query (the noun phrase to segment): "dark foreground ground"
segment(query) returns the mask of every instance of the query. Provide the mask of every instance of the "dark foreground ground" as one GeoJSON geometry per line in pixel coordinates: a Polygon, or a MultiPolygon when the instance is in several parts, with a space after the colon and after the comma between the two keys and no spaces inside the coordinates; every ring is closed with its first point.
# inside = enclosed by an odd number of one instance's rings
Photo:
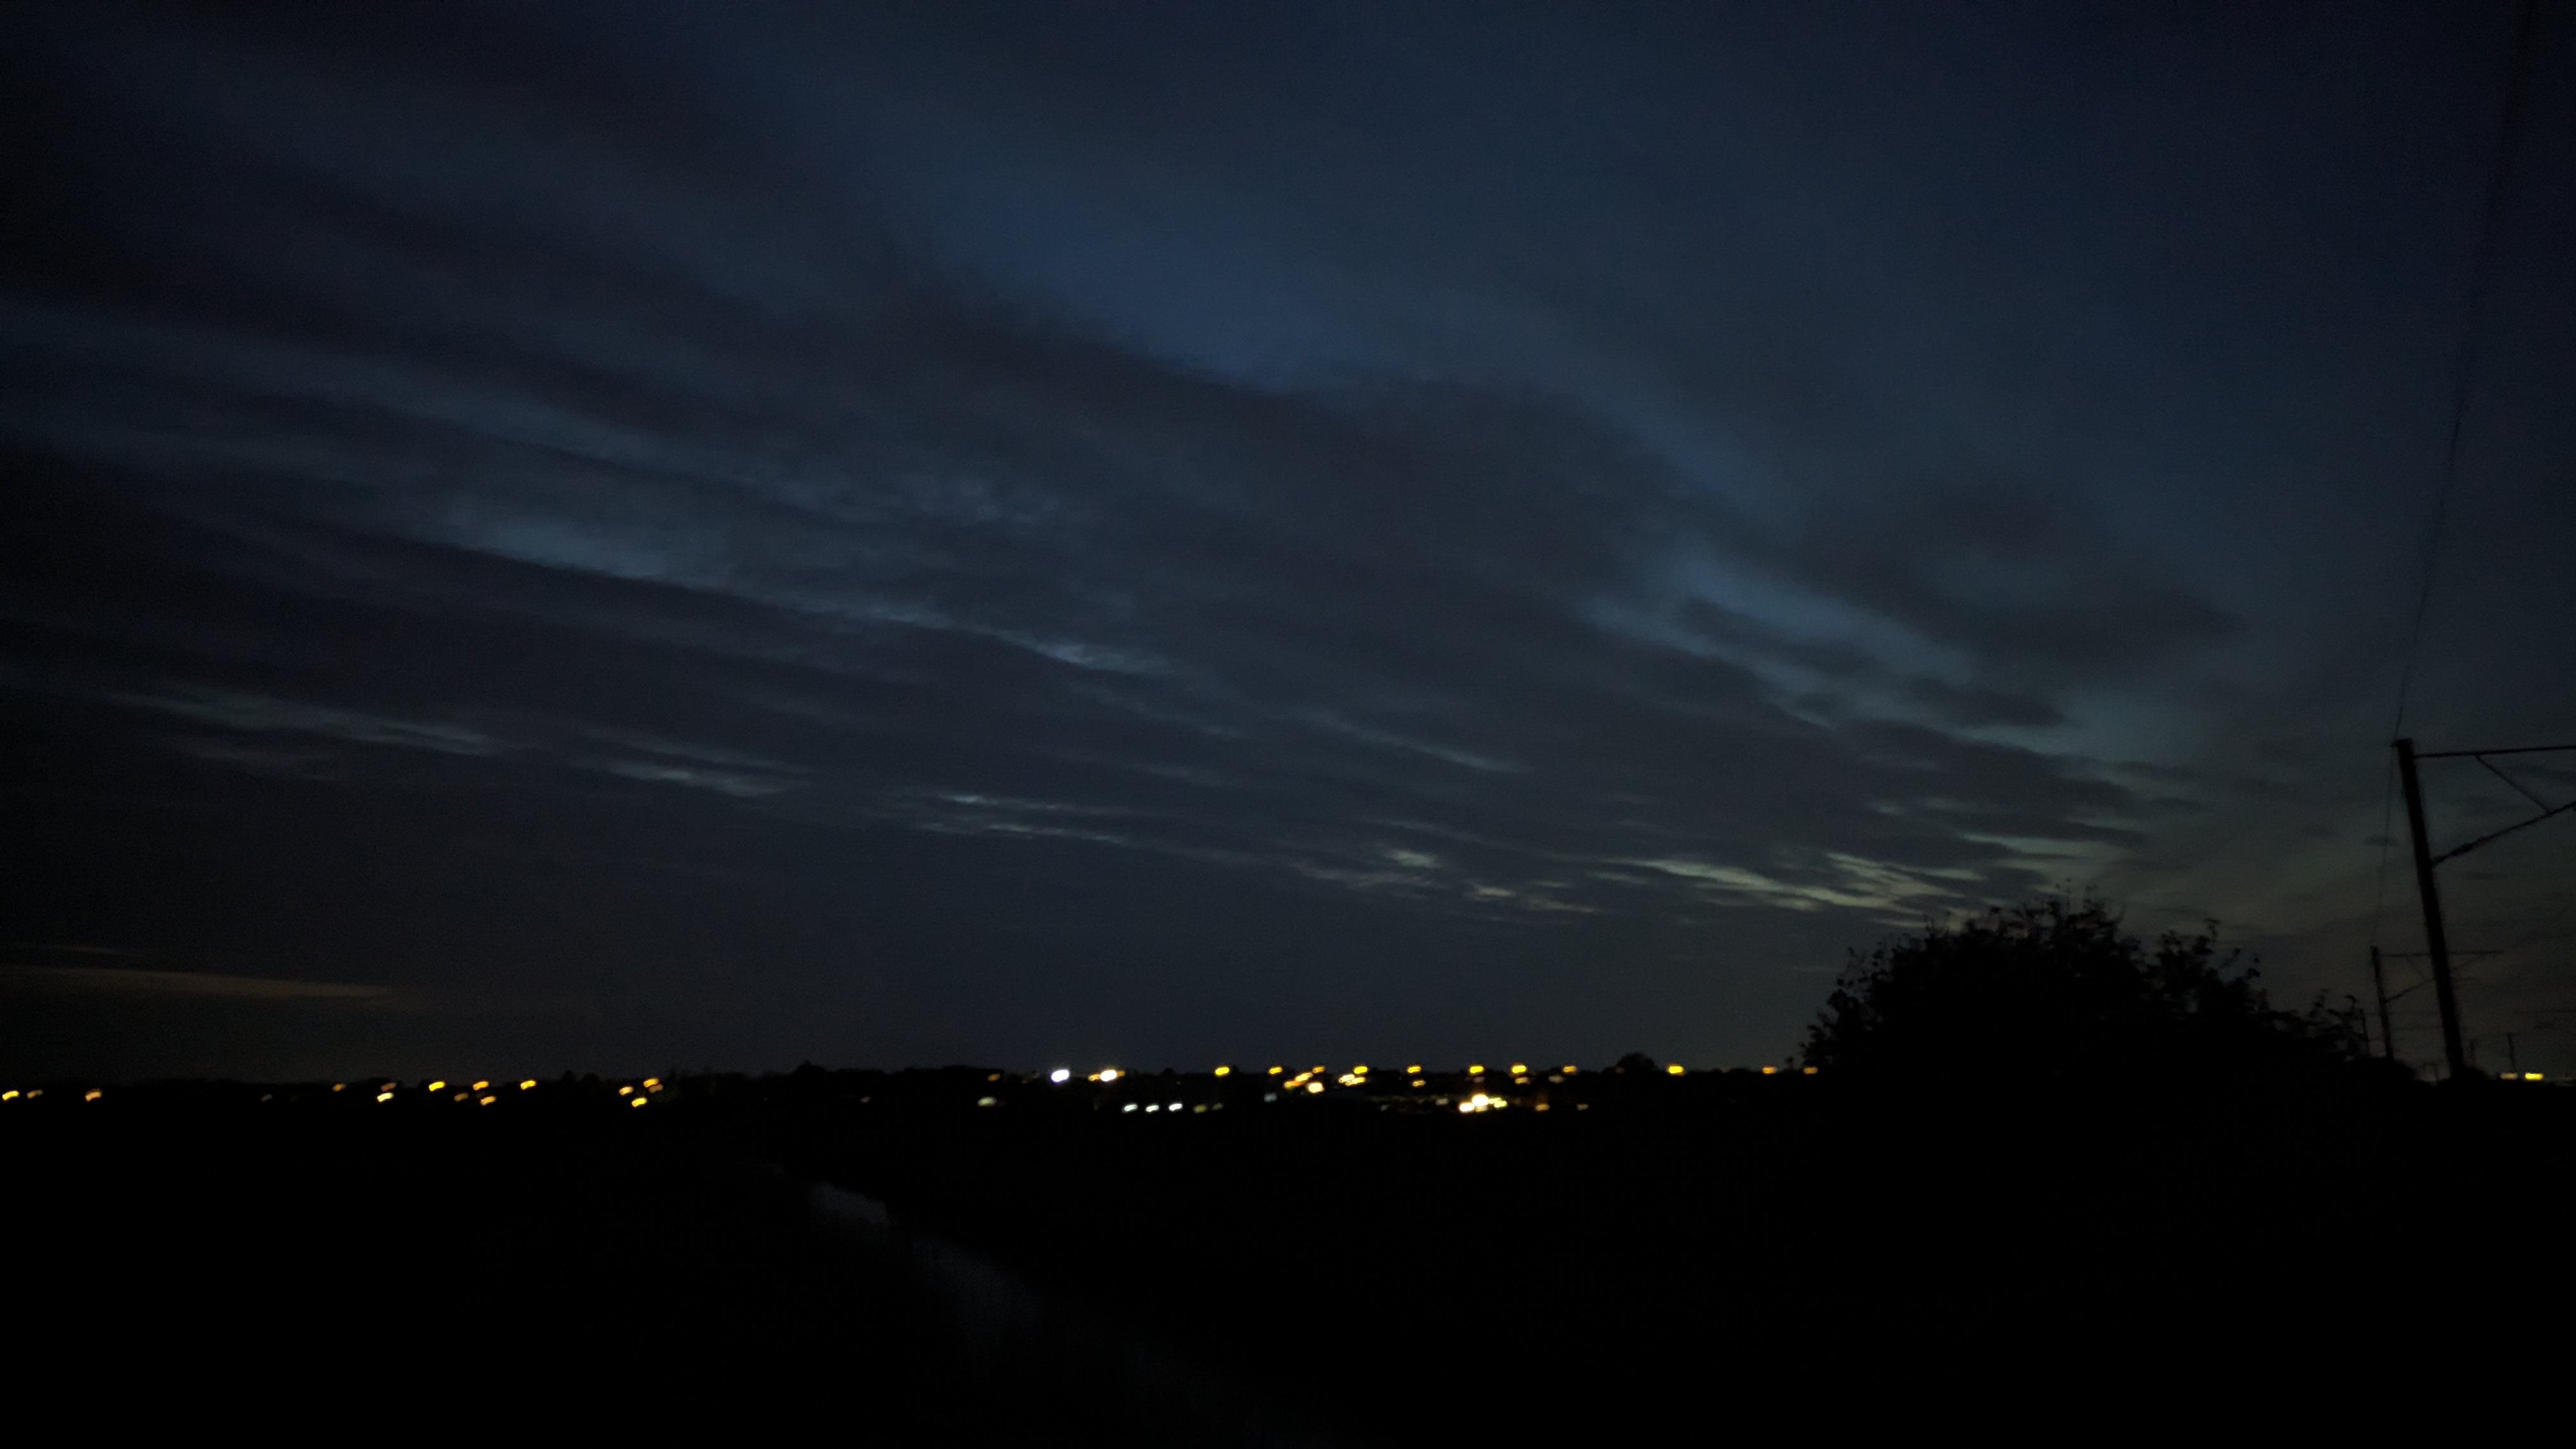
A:
{"type": "Polygon", "coordinates": [[[2491,1390],[2532,1345],[2567,1344],[2576,1093],[2548,1087],[2074,1096],[1998,1082],[1857,1095],[1820,1079],[1638,1084],[1545,1114],[1378,1111],[1358,1096],[1145,1116],[1093,1092],[979,1087],[983,1074],[807,1074],[762,1080],[674,1082],[638,1111],[599,1085],[553,1084],[483,1107],[414,1091],[390,1103],[322,1087],[173,1086],[0,1104],[9,1378],[17,1404],[76,1400],[95,1424],[153,1407],[207,1421],[311,1415],[348,1434],[411,1416],[683,1420],[712,1413],[733,1433],[895,1443],[1512,1445],[1675,1436],[1702,1443],[1784,1425],[1803,1438],[1861,1417],[1985,1422],[2077,1413],[2091,1430],[2146,1410],[2241,1413],[2253,1401],[2327,1425],[2468,1365],[2491,1390]]]}

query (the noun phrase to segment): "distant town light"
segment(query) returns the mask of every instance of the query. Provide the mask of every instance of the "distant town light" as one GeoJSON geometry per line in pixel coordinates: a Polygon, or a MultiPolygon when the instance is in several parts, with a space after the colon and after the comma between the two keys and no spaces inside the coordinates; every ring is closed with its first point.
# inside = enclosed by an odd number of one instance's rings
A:
{"type": "Polygon", "coordinates": [[[1529,1069],[1525,1063],[1513,1063],[1510,1069],[1513,1074],[1518,1075],[1525,1075],[1529,1069]]]}
{"type": "Polygon", "coordinates": [[[1578,1070],[1577,1066],[1573,1064],[1566,1064],[1560,1068],[1562,1074],[1570,1076],[1577,1074],[1578,1070]]]}
{"type": "Polygon", "coordinates": [[[1097,1079],[1103,1082],[1113,1082],[1118,1079],[1121,1074],[1120,1070],[1113,1067],[1103,1068],[1097,1079]]]}
{"type": "Polygon", "coordinates": [[[493,1095],[483,1095],[478,1100],[480,1105],[492,1105],[497,1101],[497,1097],[493,1095]]]}
{"type": "Polygon", "coordinates": [[[0,1101],[19,1099],[21,1092],[15,1089],[11,1089],[0,1093],[0,1101]]]}
{"type": "Polygon", "coordinates": [[[1677,1076],[1684,1075],[1686,1068],[1678,1062],[1668,1063],[1665,1069],[1668,1075],[1677,1076]]]}
{"type": "Polygon", "coordinates": [[[1066,1068],[1058,1068],[1049,1073],[1048,1079],[1051,1083],[1060,1084],[1068,1082],[1071,1076],[1070,1070],[1066,1068]]]}
{"type": "Polygon", "coordinates": [[[386,1091],[378,1093],[375,1099],[380,1103],[386,1102],[391,1100],[394,1094],[390,1091],[386,1091]]]}
{"type": "Polygon", "coordinates": [[[617,1088],[617,1094],[621,1096],[627,1096],[633,1093],[634,1089],[631,1085],[622,1085],[617,1088]]]}
{"type": "Polygon", "coordinates": [[[1122,1112],[1134,1112],[1138,1109],[1136,1104],[1131,1102],[1125,1104],[1121,1107],[1122,1112]]]}
{"type": "Polygon", "coordinates": [[[1421,1065],[1417,1064],[1413,1064],[1408,1066],[1405,1070],[1408,1075],[1416,1075],[1421,1073],[1423,1069],[1421,1065]]]}
{"type": "Polygon", "coordinates": [[[1144,1110],[1148,1113],[1155,1113],[1161,1110],[1160,1106],[1156,1104],[1146,1104],[1144,1110]]]}
{"type": "Polygon", "coordinates": [[[1277,1065],[1272,1065],[1267,1070],[1268,1075],[1281,1075],[1284,1071],[1284,1067],[1277,1065]]]}
{"type": "Polygon", "coordinates": [[[1807,1075],[1812,1075],[1817,1074],[1818,1068],[1813,1065],[1801,1067],[1802,1074],[1807,1075]]]}
{"type": "Polygon", "coordinates": [[[2524,1073],[2524,1079],[2528,1081],[2540,1081],[2544,1079],[2542,1073],[2535,1071],[2524,1073]]]}
{"type": "Polygon", "coordinates": [[[391,1093],[398,1089],[398,1084],[394,1082],[387,1082],[380,1085],[379,1091],[386,1093],[391,1093]]]}
{"type": "Polygon", "coordinates": [[[343,1091],[346,1085],[345,1083],[333,1083],[331,1090],[336,1093],[343,1091]]]}
{"type": "Polygon", "coordinates": [[[649,1097],[642,1095],[638,1095],[630,1098],[630,1106],[637,1107],[641,1107],[647,1105],[649,1101],[649,1097]]]}
{"type": "Polygon", "coordinates": [[[1482,1075],[1486,1069],[1480,1064],[1472,1064],[1466,1069],[1470,1075],[1482,1075]]]}
{"type": "Polygon", "coordinates": [[[1426,1084],[1426,1079],[1417,1077],[1411,1080],[1410,1085],[1415,1088],[1423,1088],[1426,1084]]]}
{"type": "MultiPolygon", "coordinates": [[[[662,1085],[661,1079],[654,1077],[643,1078],[642,1085],[648,1089],[655,1089],[662,1085]]],[[[478,1088],[483,1084],[478,1084],[478,1088]]]]}
{"type": "Polygon", "coordinates": [[[538,1085],[536,1079],[523,1079],[518,1085],[520,1090],[528,1090],[532,1089],[538,1085]]]}
{"type": "Polygon", "coordinates": [[[1371,1069],[1365,1064],[1355,1064],[1351,1070],[1353,1075],[1364,1075],[1371,1069]]]}
{"type": "Polygon", "coordinates": [[[1309,1082],[1306,1087],[1306,1091],[1311,1094],[1320,1094],[1326,1089],[1322,1082],[1309,1082]]]}
{"type": "Polygon", "coordinates": [[[491,1084],[486,1080],[478,1080],[472,1084],[472,1091],[481,1092],[487,1090],[491,1084]]]}
{"type": "Polygon", "coordinates": [[[1462,1101],[1457,1104],[1458,1109],[1462,1114],[1471,1113],[1478,1109],[1472,1104],[1466,1101],[1462,1101]]]}
{"type": "Polygon", "coordinates": [[[978,1099],[976,1105],[980,1108],[997,1106],[997,1099],[991,1096],[985,1096],[978,1099]]]}
{"type": "Polygon", "coordinates": [[[1213,1075],[1221,1078],[1231,1075],[1232,1069],[1229,1065],[1220,1064],[1214,1068],[1213,1075]]]}
{"type": "Polygon", "coordinates": [[[425,1089],[434,1092],[445,1089],[447,1085],[444,1079],[430,1081],[425,1089]]]}
{"type": "Polygon", "coordinates": [[[1777,1074],[1778,1069],[1776,1066],[1766,1065],[1761,1068],[1762,1074],[1767,1075],[1777,1074]]]}
{"type": "MultiPolygon", "coordinates": [[[[103,1098],[103,1089],[91,1088],[84,1093],[83,1101],[94,1101],[103,1098]]],[[[2537,1080],[2537,1074],[2532,1074],[2533,1078],[2537,1080]]]]}
{"type": "Polygon", "coordinates": [[[1184,1104],[1177,1102],[1168,1104],[1167,1110],[1177,1113],[1183,1110],[1184,1104]]]}

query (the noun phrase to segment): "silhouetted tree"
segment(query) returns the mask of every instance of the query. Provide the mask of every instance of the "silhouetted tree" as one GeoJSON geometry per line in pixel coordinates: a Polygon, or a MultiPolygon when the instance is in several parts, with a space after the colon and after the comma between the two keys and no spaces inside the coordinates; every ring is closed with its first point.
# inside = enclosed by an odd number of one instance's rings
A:
{"type": "Polygon", "coordinates": [[[2302,1015],[2273,1008],[2253,967],[2236,952],[2220,959],[2214,933],[2164,933],[2150,950],[2102,902],[2052,898],[1883,941],[1865,956],[1856,951],[1806,1038],[1804,1063],[1838,1074],[1861,1076],[1951,1074],[1987,1066],[2126,1081],[2146,1076],[2379,1068],[2343,1017],[2315,1005],[2302,1015]]]}

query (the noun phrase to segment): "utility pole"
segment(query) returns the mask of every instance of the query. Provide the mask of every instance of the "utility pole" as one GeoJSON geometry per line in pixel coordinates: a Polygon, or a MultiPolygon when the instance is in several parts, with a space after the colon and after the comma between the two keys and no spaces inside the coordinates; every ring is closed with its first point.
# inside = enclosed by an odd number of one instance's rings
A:
{"type": "Polygon", "coordinates": [[[2432,752],[2419,755],[2411,738],[2393,740],[2408,815],[2415,873],[2424,919],[2426,943],[2439,1009],[2448,1077],[2465,1081],[2474,1070],[2473,1043],[2465,1051],[2436,876],[2437,865],[2554,817],[2576,812],[2576,799],[2553,805],[2498,766],[2491,757],[2576,752],[2576,744],[2509,747],[2432,752]],[[2418,772],[2418,760],[2470,758],[2540,808],[2538,813],[2455,846],[2437,856],[2431,851],[2418,772]]]}
{"type": "Polygon", "coordinates": [[[2370,953],[2373,982],[2377,1005],[2383,1058],[2395,1061],[2393,1034],[2390,1018],[2389,999],[2386,989],[2380,947],[2373,946],[2370,953]]]}
{"type": "Polygon", "coordinates": [[[2461,1032],[2433,857],[2429,843],[2413,739],[2401,738],[2395,741],[2403,794],[2407,808],[2415,873],[2424,921],[2427,954],[2432,967],[2447,1073],[2451,1080],[2466,1080],[2469,1073],[2461,1032]]]}

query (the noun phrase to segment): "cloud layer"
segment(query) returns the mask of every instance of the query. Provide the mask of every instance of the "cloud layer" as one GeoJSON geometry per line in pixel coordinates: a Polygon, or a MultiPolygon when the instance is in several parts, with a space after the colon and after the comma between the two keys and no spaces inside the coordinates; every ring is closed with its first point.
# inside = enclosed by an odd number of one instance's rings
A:
{"type": "MultiPolygon", "coordinates": [[[[2089,880],[2178,913],[2259,911],[2298,931],[2355,918],[2395,609],[2377,577],[2412,546],[2420,463],[2338,474],[2289,454],[2350,429],[2416,448],[2436,412],[2450,237],[2349,238],[2352,220],[2468,203],[2441,156],[2398,155],[2313,76],[2234,77],[2203,41],[2015,18],[2009,44],[2097,46],[2098,98],[1987,76],[1946,111],[1904,74],[1904,34],[1850,61],[1901,80],[1858,122],[1762,72],[1817,64],[1817,36],[1503,26],[1462,51],[1438,19],[1299,9],[1218,21],[938,12],[838,26],[803,11],[530,16],[446,8],[279,24],[42,8],[15,23],[48,65],[15,106],[22,127],[68,141],[31,178],[44,215],[0,294],[17,521],[3,681],[99,861],[132,831],[213,884],[154,929],[215,932],[371,978],[531,990],[669,1052],[742,1056],[1375,1050],[1504,1032],[1538,1050],[1775,1054],[1840,948],[1931,914],[2089,880]],[[2324,830],[2249,884],[2196,873],[2217,838],[2324,830]],[[2268,151],[2202,174],[2226,120],[2283,121],[2268,151]],[[2212,88],[2165,134],[2134,133],[2173,98],[2150,59],[2212,88]],[[2072,107],[2090,159],[2056,158],[2035,120],[2072,107]],[[343,879],[289,927],[227,896],[303,897],[343,879]],[[1685,85],[1657,42],[1698,46],[1718,80],[1685,85]],[[2286,203],[2262,194],[2266,166],[2310,178],[2286,203]],[[356,855],[317,866],[313,831],[356,855]]],[[[2384,26],[2370,65],[2436,46],[2411,105],[2467,142],[2481,30],[2418,18],[2384,26]]],[[[132,932],[133,902],[63,864],[80,932],[132,932]]],[[[2564,470],[2570,439],[2522,417],[2518,462],[2564,470]]],[[[2564,715],[2565,690],[2519,698],[2524,719],[2564,715]]]]}

